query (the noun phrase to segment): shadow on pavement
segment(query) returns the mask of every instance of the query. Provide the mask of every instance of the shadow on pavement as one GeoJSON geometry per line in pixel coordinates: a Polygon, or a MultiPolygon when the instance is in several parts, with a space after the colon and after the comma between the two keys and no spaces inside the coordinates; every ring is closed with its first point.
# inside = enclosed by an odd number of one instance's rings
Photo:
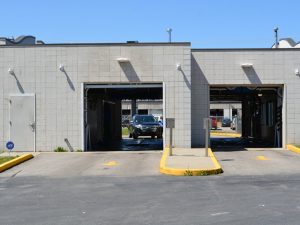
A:
{"type": "Polygon", "coordinates": [[[104,150],[111,151],[136,151],[155,150],[163,150],[163,139],[158,139],[154,138],[154,139],[144,137],[146,138],[139,137],[141,138],[135,139],[126,137],[122,137],[124,138],[120,141],[109,142],[104,144],[96,150],[93,151],[106,151],[104,150]]]}
{"type": "Polygon", "coordinates": [[[211,138],[211,149],[216,152],[224,152],[243,151],[247,151],[247,148],[271,148],[275,147],[270,143],[265,142],[267,141],[258,140],[260,139],[255,139],[250,137],[246,138],[242,137],[238,138],[226,137],[223,138],[220,137],[216,138],[211,138]]]}

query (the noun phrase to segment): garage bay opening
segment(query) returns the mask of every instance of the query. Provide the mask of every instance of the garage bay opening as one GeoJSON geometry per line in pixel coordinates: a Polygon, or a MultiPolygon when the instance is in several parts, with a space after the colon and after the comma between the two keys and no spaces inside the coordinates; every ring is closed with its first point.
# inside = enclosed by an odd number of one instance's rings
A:
{"type": "Polygon", "coordinates": [[[210,86],[210,116],[212,121],[211,138],[211,148],[224,148],[228,147],[232,149],[257,148],[282,148],[282,120],[283,98],[283,86],[270,86],[217,86],[210,86]]]}
{"type": "Polygon", "coordinates": [[[85,151],[92,151],[115,150],[163,150],[163,85],[155,83],[146,84],[138,83],[134,83],[126,84],[120,83],[118,84],[85,84],[84,89],[84,133],[85,151]]]}

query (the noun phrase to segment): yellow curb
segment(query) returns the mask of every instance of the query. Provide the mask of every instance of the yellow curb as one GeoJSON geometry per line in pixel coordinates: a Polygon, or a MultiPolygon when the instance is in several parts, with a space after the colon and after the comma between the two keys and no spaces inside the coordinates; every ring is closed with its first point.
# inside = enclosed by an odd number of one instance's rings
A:
{"type": "Polygon", "coordinates": [[[224,133],[220,132],[221,133],[215,132],[211,132],[211,136],[219,136],[234,137],[241,137],[241,134],[228,133],[224,133]]]}
{"type": "Polygon", "coordinates": [[[296,153],[300,154],[300,148],[297,147],[293,145],[287,145],[287,149],[296,153]]]}
{"type": "Polygon", "coordinates": [[[215,157],[213,153],[209,147],[208,151],[208,154],[214,165],[214,168],[201,168],[197,169],[181,168],[171,168],[166,166],[166,162],[169,152],[169,148],[165,148],[162,155],[160,163],[160,172],[163,174],[178,176],[197,176],[210,175],[222,173],[223,171],[219,163],[215,157]]]}
{"type": "Polygon", "coordinates": [[[17,165],[34,157],[32,154],[26,154],[22,155],[16,158],[4,163],[0,165],[0,173],[8,169],[17,165]]]}

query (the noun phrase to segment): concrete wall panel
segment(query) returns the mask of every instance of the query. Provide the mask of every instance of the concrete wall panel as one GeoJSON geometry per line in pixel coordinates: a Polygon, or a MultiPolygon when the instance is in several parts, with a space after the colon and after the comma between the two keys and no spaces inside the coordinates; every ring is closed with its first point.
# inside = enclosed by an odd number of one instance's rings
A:
{"type": "Polygon", "coordinates": [[[166,117],[176,117],[176,127],[173,138],[175,146],[182,147],[191,147],[191,89],[190,46],[186,44],[178,45],[170,44],[138,45],[123,45],[59,46],[38,46],[0,47],[0,101],[0,125],[1,129],[0,148],[4,149],[5,143],[9,138],[8,95],[12,93],[36,93],[36,151],[51,151],[58,146],[67,147],[63,139],[67,138],[74,149],[80,149],[82,145],[81,117],[82,113],[81,103],[82,99],[80,88],[82,83],[144,82],[164,82],[166,86],[166,117]],[[125,57],[130,59],[130,63],[124,66],[117,62],[117,57],[125,57]],[[8,68],[13,68],[17,79],[7,73],[8,68]],[[176,68],[177,62],[182,65],[183,70],[179,72],[176,68]],[[66,72],[62,73],[59,69],[60,64],[63,64],[66,72]]]}
{"type": "Polygon", "coordinates": [[[192,51],[192,85],[195,91],[192,94],[192,121],[199,118],[195,125],[192,126],[192,139],[194,144],[204,144],[204,142],[198,141],[196,138],[202,131],[201,123],[202,117],[207,116],[206,111],[201,109],[206,108],[207,96],[205,100],[203,95],[208,95],[208,85],[258,85],[265,85],[284,84],[287,89],[287,143],[299,143],[300,135],[299,128],[297,131],[297,124],[300,124],[300,107],[297,107],[300,99],[300,78],[295,75],[295,69],[300,68],[300,50],[293,50],[293,51],[284,49],[276,50],[249,50],[245,49],[229,50],[217,50],[196,50],[192,51]],[[254,68],[244,69],[240,65],[244,63],[252,63],[254,68]]]}

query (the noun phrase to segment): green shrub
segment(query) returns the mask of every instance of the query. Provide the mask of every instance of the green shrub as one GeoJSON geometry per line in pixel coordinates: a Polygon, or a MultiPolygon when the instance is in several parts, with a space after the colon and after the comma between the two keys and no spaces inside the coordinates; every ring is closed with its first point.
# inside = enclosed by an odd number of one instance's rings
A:
{"type": "Polygon", "coordinates": [[[122,129],[122,135],[129,135],[129,131],[127,127],[123,128],[122,129]]]}
{"type": "Polygon", "coordinates": [[[218,169],[214,171],[201,171],[193,173],[192,171],[188,170],[185,171],[184,176],[206,176],[219,174],[224,172],[223,171],[222,169],[218,169]]]}
{"type": "Polygon", "coordinates": [[[184,174],[184,176],[193,176],[193,175],[192,171],[188,170],[186,170],[184,174]]]}
{"type": "Polygon", "coordinates": [[[54,152],[67,152],[67,150],[62,147],[56,147],[58,148],[54,149],[54,152]]]}
{"type": "Polygon", "coordinates": [[[216,174],[217,173],[204,171],[200,171],[196,173],[196,176],[207,176],[212,174],[216,174]]]}
{"type": "Polygon", "coordinates": [[[19,156],[0,156],[0,164],[2,164],[9,161],[18,157],[19,156]]]}

